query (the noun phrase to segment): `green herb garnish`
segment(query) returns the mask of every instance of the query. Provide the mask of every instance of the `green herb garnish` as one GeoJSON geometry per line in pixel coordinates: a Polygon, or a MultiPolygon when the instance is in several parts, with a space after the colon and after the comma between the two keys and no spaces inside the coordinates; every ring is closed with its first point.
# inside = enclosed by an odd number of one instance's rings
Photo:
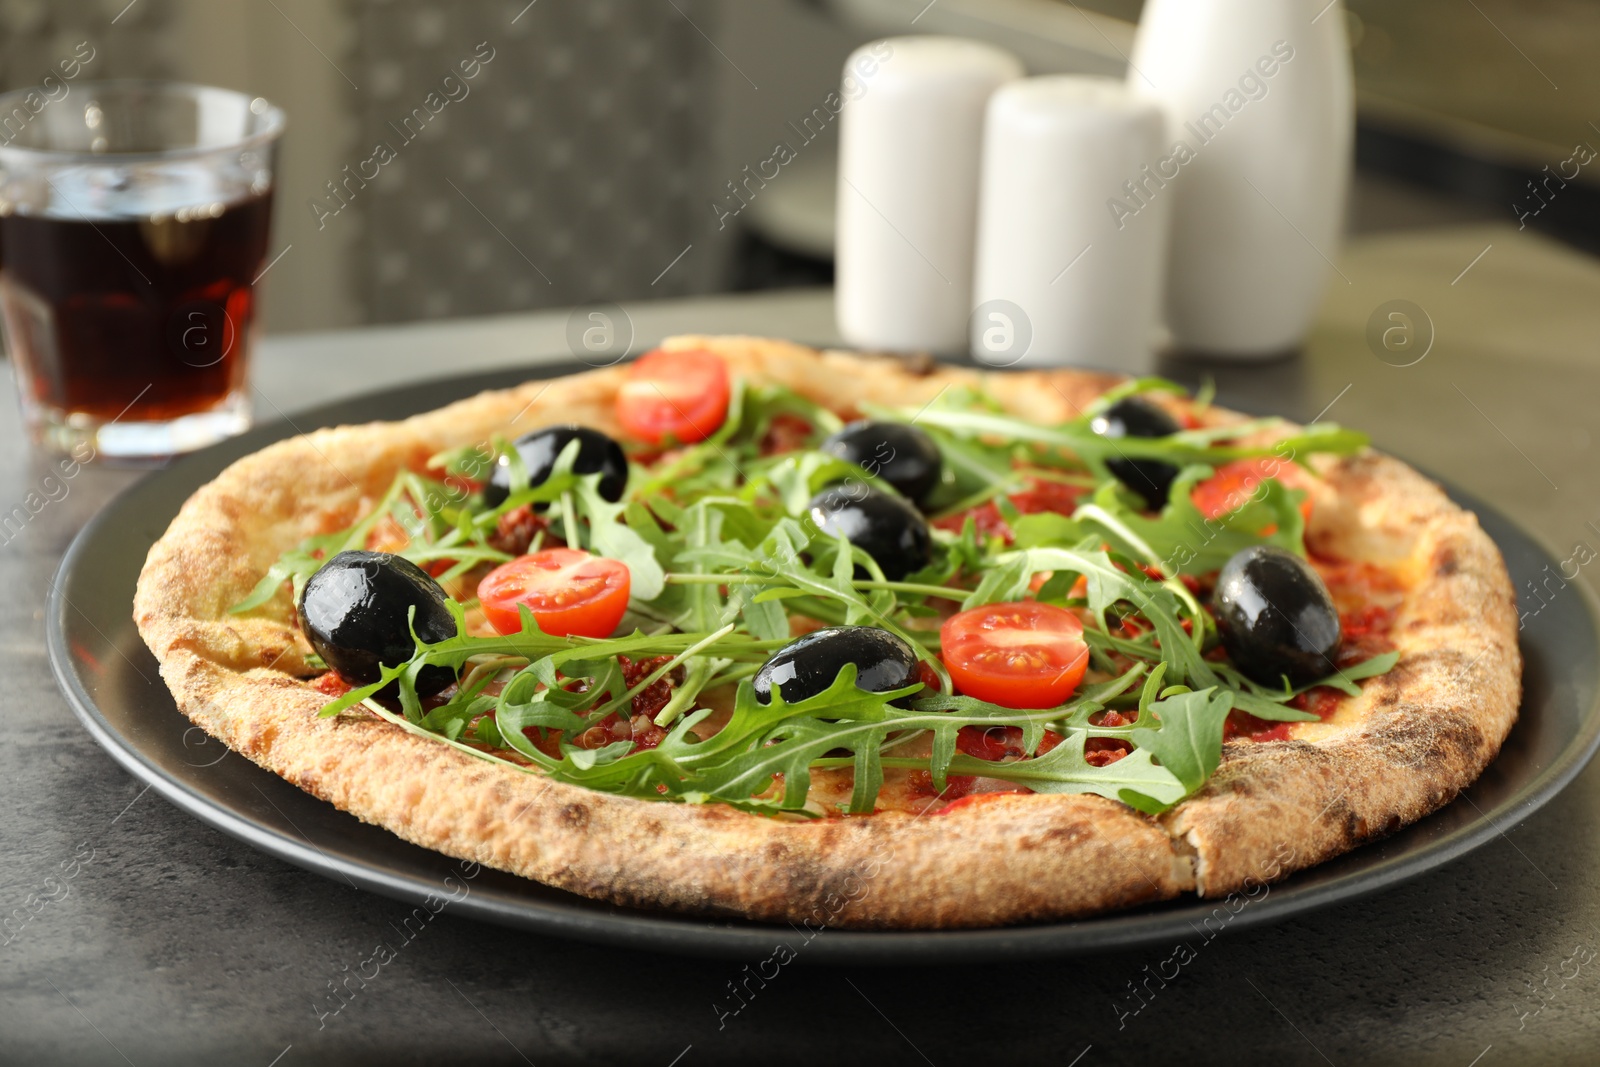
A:
{"type": "MultiPolygon", "coordinates": [[[[1305,555],[1299,493],[1268,477],[1248,501],[1220,519],[1207,519],[1189,499],[1192,488],[1229,460],[1258,457],[1303,464],[1316,452],[1347,454],[1366,445],[1364,436],[1326,424],[1280,435],[1267,446],[1240,446],[1237,439],[1284,427],[1277,419],[1110,442],[1089,428],[1093,414],[1122,395],[1178,387],[1151,378],[1120,387],[1070,422],[1046,427],[1010,417],[983,394],[957,389],[922,409],[871,409],[873,417],[913,421],[938,443],[945,473],[926,510],[956,521],[935,531],[932,563],[894,582],[859,548],[821,534],[805,513],[812,494],[843,478],[885,489],[872,474],[816,449],[838,416],[782,387],[735,384],[727,422],[710,439],[633,470],[624,499],[611,504],[598,491],[599,476],[571,474],[575,441],[542,485],[515,491],[488,510],[464,479],[482,480],[499,454],[516,455],[503,440],[435,457],[428,474],[403,470],[375,508],[344,530],[307,539],[280,557],[235,612],[261,611],[289,583],[295,594],[324,560],[344,549],[365,548],[382,522],[401,532],[398,555],[442,569],[459,636],[417,648],[414,658],[325,706],[323,716],[368,713],[473,756],[604,791],[653,800],[725,803],[751,811],[823,814],[810,786],[815,774],[847,767],[854,776],[847,812],[872,812],[887,772],[923,771],[936,792],[955,774],[997,778],[1040,793],[1095,793],[1158,814],[1201,787],[1219,764],[1225,720],[1235,709],[1272,722],[1314,719],[1289,703],[1302,689],[1262,687],[1216,656],[1216,627],[1183,577],[1212,573],[1240,549],[1266,542],[1305,555]],[[532,504],[553,537],[626,563],[632,577],[627,636],[596,640],[545,635],[524,607],[522,634],[481,637],[467,632],[472,581],[483,568],[512,558],[494,540],[502,519],[532,504]],[[948,610],[1029,598],[1079,610],[1092,656],[1089,679],[1060,707],[1023,712],[952,693],[933,624],[948,610]],[[803,700],[758,702],[750,680],[772,652],[788,643],[795,616],[828,624],[880,626],[909,643],[941,684],[882,693],[862,691],[849,664],[825,691],[803,700]],[[585,747],[573,740],[632,706],[633,698],[662,679],[673,679],[670,699],[651,715],[659,743],[644,748],[625,740],[585,747]],[[1117,455],[1167,462],[1181,471],[1164,511],[1151,514],[1105,468],[1117,455]],[[957,751],[958,734],[968,728],[1016,730],[1020,757],[986,761],[957,751]],[[1012,498],[1044,482],[1081,492],[1073,514],[1022,513],[1012,498]],[[419,698],[414,680],[430,664],[455,668],[460,681],[443,701],[419,698]],[[969,511],[991,504],[1012,537],[981,536],[969,511]],[[1109,763],[1089,760],[1088,741],[1121,741],[1128,753],[1109,763]],[[665,661],[629,686],[622,666],[655,657],[665,661]],[[795,447],[774,455],[766,445],[780,429],[795,447]],[[374,699],[393,683],[394,704],[374,699]]],[[[1318,683],[1357,693],[1356,682],[1393,667],[1391,654],[1370,659],[1318,683]]]]}

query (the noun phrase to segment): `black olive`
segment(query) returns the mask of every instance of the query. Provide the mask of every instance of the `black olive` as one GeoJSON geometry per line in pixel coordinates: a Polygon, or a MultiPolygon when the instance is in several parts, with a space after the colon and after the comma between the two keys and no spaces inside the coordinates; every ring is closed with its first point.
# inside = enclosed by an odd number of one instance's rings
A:
{"type": "Polygon", "coordinates": [[[1342,636],[1339,614],[1323,581],[1303,559],[1277,546],[1259,545],[1237,552],[1220,571],[1211,604],[1224,645],[1237,668],[1249,678],[1266,685],[1281,686],[1281,676],[1287,675],[1292,685],[1300,686],[1336,673],[1335,656],[1342,636]]]}
{"type": "MultiPolygon", "coordinates": [[[[1167,412],[1136,396],[1129,396],[1116,402],[1092,420],[1091,429],[1097,434],[1110,439],[1127,438],[1160,438],[1179,432],[1181,427],[1167,412]]],[[[1160,510],[1166,505],[1171,486],[1179,471],[1173,465],[1157,460],[1139,458],[1119,457],[1107,461],[1106,465],[1115,477],[1145,500],[1151,510],[1160,510]]]]}
{"type": "Polygon", "coordinates": [[[808,505],[810,516],[822,533],[830,537],[843,536],[853,545],[862,549],[876,562],[888,580],[896,581],[926,566],[931,559],[932,541],[926,521],[914,507],[902,498],[861,484],[833,485],[816,494],[808,505]]]}
{"type": "Polygon", "coordinates": [[[852,422],[824,440],[820,446],[821,450],[847,462],[853,463],[886,482],[908,499],[921,503],[940,482],[941,458],[937,445],[927,433],[909,424],[885,421],[862,421],[852,422]]]}
{"type": "MultiPolygon", "coordinates": [[[[628,479],[627,460],[619,444],[604,433],[593,429],[574,425],[545,427],[519,437],[514,443],[528,476],[528,487],[538,486],[548,479],[563,449],[574,439],[580,440],[579,450],[571,470],[577,474],[603,474],[598,486],[601,497],[613,503],[621,499],[628,479]]],[[[488,483],[483,490],[483,502],[490,508],[499,506],[510,495],[512,474],[509,456],[501,455],[488,483]]]]}
{"type": "Polygon", "coordinates": [[[869,692],[889,692],[914,684],[920,677],[918,656],[904,640],[883,629],[865,626],[824,628],[804,635],[774,653],[754,677],[752,683],[759,703],[770,704],[773,685],[779,686],[786,703],[795,703],[819,694],[834,683],[846,662],[857,665],[856,687],[869,692]]]}
{"type": "MultiPolygon", "coordinates": [[[[419,638],[432,644],[457,635],[455,620],[446,607],[446,595],[437,582],[415,564],[399,556],[373,551],[343,551],[330,559],[307,580],[299,602],[300,625],[317,654],[346,681],[361,686],[380,680],[380,666],[397,666],[411,659],[416,649],[408,625],[408,612],[415,607],[414,619],[409,623],[419,638]]],[[[421,696],[437,692],[456,679],[453,669],[433,664],[420,672],[415,686],[421,696]]],[[[380,694],[392,695],[393,683],[380,694]]]]}

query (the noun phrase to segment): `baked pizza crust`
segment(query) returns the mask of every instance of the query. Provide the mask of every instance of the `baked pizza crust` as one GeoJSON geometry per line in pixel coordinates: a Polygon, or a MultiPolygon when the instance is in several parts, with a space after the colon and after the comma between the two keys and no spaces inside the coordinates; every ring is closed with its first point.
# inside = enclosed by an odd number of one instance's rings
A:
{"type": "MultiPolygon", "coordinates": [[[[1391,637],[1402,656],[1393,672],[1371,681],[1309,740],[1227,743],[1218,772],[1202,791],[1158,819],[1095,795],[1006,795],[930,817],[897,812],[814,820],[760,816],[717,805],[658,803],[605,794],[493,764],[369,717],[317,718],[327,698],[299,679],[311,673],[287,589],[248,618],[228,614],[283,551],[311,534],[344,527],[378,501],[398,471],[442,450],[507,437],[553,422],[577,422],[617,434],[612,401],[626,368],[616,367],[484,394],[405,421],[328,429],[283,441],[237,462],[191,498],[150,553],[134,597],[135,619],[182,711],[206,731],[261,766],[342,809],[419,845],[616,904],[808,924],[873,928],[954,928],[1084,916],[1192,892],[1215,897],[1304,868],[1406,825],[1448,802],[1494,759],[1517,714],[1521,673],[1514,594],[1499,553],[1471,515],[1410,467],[1373,451],[1338,460],[1321,457],[1310,538],[1346,557],[1377,561],[1409,578],[1391,637]]],[[[838,410],[860,403],[920,404],[955,385],[978,384],[1020,417],[1047,422],[1068,418],[1119,379],[1076,371],[980,372],[829,352],[755,338],[679,337],[665,348],[710,348],[750,380],[781,383],[838,410]]]]}

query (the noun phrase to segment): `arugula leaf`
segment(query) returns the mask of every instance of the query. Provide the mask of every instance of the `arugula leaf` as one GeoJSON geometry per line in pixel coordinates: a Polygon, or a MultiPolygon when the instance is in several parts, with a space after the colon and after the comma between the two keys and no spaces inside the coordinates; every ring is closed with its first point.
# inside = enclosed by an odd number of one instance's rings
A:
{"type": "Polygon", "coordinates": [[[1151,392],[1161,392],[1181,396],[1187,394],[1187,389],[1179,383],[1160,377],[1146,376],[1128,380],[1109,389],[1089,403],[1080,414],[1083,419],[1091,420],[1124,398],[1151,392]]]}
{"type": "Polygon", "coordinates": [[[843,427],[843,420],[832,411],[784,386],[775,385],[747,386],[741,419],[725,440],[756,443],[770,431],[776,418],[782,415],[795,415],[813,427],[813,438],[819,439],[835,432],[843,427]]]}
{"type": "Polygon", "coordinates": [[[409,485],[403,471],[373,510],[347,529],[306,538],[293,548],[282,554],[244,600],[230,607],[230,613],[241,614],[258,608],[275,597],[285,581],[292,581],[294,598],[297,603],[306,580],[319,569],[324,560],[343,551],[365,548],[370,535],[381,519],[391,514],[404,497],[409,485]]]}
{"type": "Polygon", "coordinates": [[[934,515],[973,507],[1009,489],[1022,487],[1014,469],[1014,461],[1020,451],[1016,444],[991,445],[979,440],[965,438],[919,422],[918,427],[935,441],[941,456],[941,482],[925,499],[924,506],[934,515]]]}
{"type": "MultiPolygon", "coordinates": [[[[963,607],[1020,599],[1028,587],[1032,574],[1045,571],[1084,577],[1088,609],[1096,616],[1101,632],[1109,629],[1106,623],[1107,612],[1121,601],[1130,605],[1152,626],[1158,644],[1142,651],[1166,663],[1173,678],[1204,687],[1217,684],[1217,676],[1202,655],[1201,643],[1182,627],[1185,615],[1193,628],[1203,633],[1202,613],[1174,591],[1173,583],[1157,583],[1133,567],[1119,568],[1108,553],[1100,550],[1048,547],[1009,553],[997,558],[1001,576],[986,589],[980,585],[987,599],[979,601],[976,592],[963,607]]],[[[1142,647],[1130,644],[1118,650],[1129,651],[1142,647]]]]}
{"type": "Polygon", "coordinates": [[[1025,552],[1001,558],[986,570],[977,587],[960,603],[963,611],[987,604],[1015,602],[1023,599],[1029,590],[1034,570],[1031,557],[1025,552]]]}
{"type": "Polygon", "coordinates": [[[1353,685],[1355,681],[1385,674],[1397,664],[1400,654],[1396,651],[1390,651],[1338,671],[1336,674],[1315,684],[1337,688],[1349,696],[1356,696],[1360,694],[1360,687],[1353,685]]]}
{"type": "Polygon", "coordinates": [[[1173,484],[1168,503],[1158,516],[1147,516],[1121,485],[1109,482],[1094,494],[1092,503],[1079,506],[1072,519],[1077,526],[1094,530],[1118,547],[1144,562],[1160,568],[1164,574],[1203,574],[1218,571],[1236,552],[1258,544],[1273,544],[1304,557],[1304,519],[1299,507],[1304,491],[1287,489],[1275,478],[1263,478],[1249,498],[1233,511],[1216,519],[1207,519],[1192,501],[1192,488],[1215,472],[1208,466],[1185,467],[1173,484]]]}
{"type": "Polygon", "coordinates": [[[1014,543],[1017,548],[1024,549],[1038,547],[1075,545],[1083,541],[1089,532],[1088,528],[1076,519],[1056,512],[1039,512],[1019,516],[1009,524],[1014,533],[1014,543]]]}
{"type": "MultiPolygon", "coordinates": [[[[676,531],[669,533],[657,518],[657,511],[667,511],[660,500],[652,501],[652,508],[636,500],[630,500],[625,504],[624,519],[629,529],[649,546],[658,566],[670,565],[679,549],[681,535],[676,531]]],[[[687,604],[691,590],[681,586],[664,586],[662,591],[650,600],[649,611],[652,618],[676,623],[686,617],[687,604]]],[[[643,599],[632,594],[630,570],[630,599],[636,604],[643,599]]],[[[694,630],[709,628],[691,624],[679,628],[694,630]]],[[[682,514],[674,513],[673,517],[682,522],[682,514]]],[[[663,515],[663,520],[672,521],[663,515]]]]}
{"type": "MultiPolygon", "coordinates": [[[[368,699],[392,682],[397,682],[403,703],[409,694],[415,700],[415,676],[424,666],[437,665],[457,669],[477,657],[496,656],[520,659],[545,671],[554,671],[569,661],[625,655],[635,659],[678,654],[703,643],[712,634],[679,632],[655,634],[636,632],[626,636],[601,639],[544,635],[524,606],[522,631],[511,635],[477,636],[466,631],[463,607],[451,599],[445,604],[457,621],[458,635],[433,644],[419,643],[415,656],[404,664],[382,668],[378,681],[353,689],[323,707],[318,716],[331,717],[368,699]]],[[[782,646],[786,641],[757,641],[735,632],[717,641],[716,655],[742,662],[763,663],[770,652],[782,646]]]]}
{"type": "Polygon", "coordinates": [[[1148,813],[1152,804],[1160,808],[1170,807],[1190,792],[1169,769],[1154,764],[1149,751],[1139,749],[1103,767],[1097,767],[1086,762],[1084,746],[1088,736],[1085,730],[1073,730],[1057,746],[1045,755],[999,765],[965,756],[958,756],[952,762],[950,771],[961,774],[987,775],[1027,786],[1035,792],[1051,794],[1090,793],[1125,802],[1148,813]],[[1130,801],[1129,794],[1137,797],[1144,805],[1130,801]]]}
{"type": "MultiPolygon", "coordinates": [[[[824,452],[808,450],[785,455],[763,473],[764,479],[777,494],[786,513],[796,517],[805,515],[811,498],[829,484],[846,481],[862,483],[884,490],[886,484],[859,466],[824,452]]],[[[893,494],[893,489],[885,489],[893,494]]]]}
{"type": "Polygon", "coordinates": [[[589,548],[597,554],[619,560],[627,565],[631,576],[630,597],[650,602],[660,596],[665,586],[664,571],[649,540],[622,521],[627,511],[627,504],[607,502],[597,488],[602,475],[594,474],[579,478],[574,488],[578,509],[588,521],[589,548]]]}
{"type": "Polygon", "coordinates": [[[1391,651],[1338,670],[1333,675],[1301,687],[1273,690],[1246,677],[1232,667],[1224,664],[1216,664],[1217,670],[1225,682],[1236,690],[1234,695],[1235,707],[1258,718],[1270,721],[1318,721],[1316,715],[1290,707],[1287,702],[1301,694],[1317,687],[1335,688],[1349,696],[1358,696],[1361,691],[1355,682],[1387,673],[1398,661],[1399,653],[1391,651]]]}
{"type": "MultiPolygon", "coordinates": [[[[809,789],[811,763],[834,749],[851,749],[855,755],[856,780],[850,811],[870,811],[883,779],[878,750],[889,729],[884,725],[889,700],[908,696],[920,689],[920,684],[887,694],[869,693],[856,687],[856,665],[847,663],[831,686],[822,693],[790,705],[775,688],[769,705],[759,704],[748,681],[738,688],[733,715],[726,727],[703,745],[716,744],[721,753],[732,747],[720,740],[726,732],[753,742],[731,758],[706,767],[695,776],[695,790],[708,796],[746,805],[780,775],[785,786],[781,806],[794,811],[804,807],[809,789]]],[[[693,754],[683,762],[693,766],[693,754]]]]}
{"type": "MultiPolygon", "coordinates": [[[[866,693],[854,687],[855,665],[847,665],[827,691],[802,702],[785,705],[776,694],[770,707],[757,704],[749,684],[742,685],[728,726],[703,744],[710,745],[731,731],[755,742],[741,746],[724,744],[719,754],[736,752],[697,772],[691,781],[694,795],[759,810],[799,810],[805,806],[812,767],[836,750],[846,750],[855,776],[849,812],[871,812],[882,784],[885,765],[927,769],[940,788],[949,773],[985,775],[1030,784],[1039,780],[1051,792],[1098,792],[1114,798],[1124,779],[1140,781],[1159,793],[1169,792],[1171,776],[1155,768],[1140,774],[1137,762],[1124,772],[1090,766],[1083,759],[1083,740],[1088,736],[1115,736],[1117,732],[1088,726],[1088,716],[1104,707],[1095,699],[1132,682],[1123,679],[1080,696],[1060,708],[1024,713],[968,698],[942,697],[918,701],[908,710],[892,703],[915,692],[918,686],[883,694],[866,693]],[[1018,725],[1034,737],[1029,750],[1036,746],[1046,724],[1065,719],[1084,724],[1069,730],[1067,741],[1045,756],[1005,763],[983,761],[955,754],[955,735],[964,726],[1018,725]],[[887,750],[924,731],[934,734],[933,754],[928,758],[886,755],[887,750]],[[752,799],[780,779],[784,796],[775,802],[752,799]],[[1077,763],[1069,755],[1076,736],[1077,763]]],[[[683,758],[679,764],[691,767],[693,759],[683,758]]]]}
{"type": "Polygon", "coordinates": [[[229,608],[230,614],[243,614],[263,606],[276,596],[286,582],[294,582],[294,601],[298,601],[302,585],[324,562],[317,554],[327,550],[319,548],[315,540],[308,540],[281,555],[272,565],[246,597],[229,608]]]}
{"type": "MultiPolygon", "coordinates": [[[[1187,692],[1152,703],[1148,710],[1160,724],[1154,728],[1141,726],[1132,732],[1131,739],[1136,748],[1149,753],[1183,785],[1186,793],[1199,788],[1215,771],[1220,761],[1224,723],[1233,704],[1232,694],[1226,690],[1208,689],[1196,692],[1187,692]]],[[[1139,722],[1145,721],[1142,713],[1139,722]]]]}
{"type": "Polygon", "coordinates": [[[1286,420],[1259,420],[1239,425],[1182,431],[1162,438],[1107,438],[1093,432],[1088,415],[1057,426],[1047,426],[1012,417],[984,412],[954,410],[933,406],[918,417],[919,425],[938,427],[967,437],[996,438],[1042,444],[1068,450],[1088,464],[1100,477],[1108,476],[1105,460],[1119,458],[1140,458],[1161,460],[1179,468],[1196,465],[1216,466],[1229,460],[1275,456],[1302,463],[1312,453],[1354,454],[1370,442],[1366,435],[1328,423],[1320,423],[1289,432],[1268,445],[1221,445],[1216,439],[1238,437],[1265,429],[1288,426],[1286,420]]]}

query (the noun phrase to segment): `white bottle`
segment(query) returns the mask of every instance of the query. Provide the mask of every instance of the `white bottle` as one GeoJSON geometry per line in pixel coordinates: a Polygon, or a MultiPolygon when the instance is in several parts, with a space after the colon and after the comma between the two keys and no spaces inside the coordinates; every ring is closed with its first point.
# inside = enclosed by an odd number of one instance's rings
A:
{"type": "Polygon", "coordinates": [[[1135,214],[1156,197],[1172,197],[1171,251],[1165,303],[1168,325],[1179,348],[1238,358],[1265,358],[1296,348],[1305,339],[1329,281],[1335,276],[1352,156],[1354,94],[1342,2],[1322,0],[1147,0],[1127,77],[1130,87],[1162,102],[1175,143],[1154,169],[1170,184],[1125,201],[1135,214]]]}
{"type": "Polygon", "coordinates": [[[1157,103],[1133,93],[1121,79],[1079,76],[1025,78],[1000,88],[990,100],[985,130],[971,344],[974,357],[991,365],[1080,365],[1144,375],[1154,370],[1154,339],[1166,262],[1168,201],[1159,198],[1134,218],[1119,218],[1107,207],[1169,144],[1163,112],[1157,103]]]}
{"type": "Polygon", "coordinates": [[[852,344],[871,349],[965,352],[970,310],[982,124],[988,97],[998,86],[1023,75],[1021,62],[1005,51],[975,40],[931,36],[892,38],[863,46],[850,56],[844,71],[836,232],[836,316],[841,335],[852,344]]]}

